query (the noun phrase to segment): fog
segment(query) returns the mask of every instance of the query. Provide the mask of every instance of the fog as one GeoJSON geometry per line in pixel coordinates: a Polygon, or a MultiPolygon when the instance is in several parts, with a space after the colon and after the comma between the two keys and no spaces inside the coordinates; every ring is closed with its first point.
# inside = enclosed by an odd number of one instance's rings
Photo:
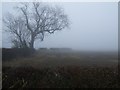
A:
{"type": "MultiPolygon", "coordinates": [[[[53,47],[62,48],[71,48],[76,50],[98,51],[114,51],[118,50],[118,4],[117,2],[113,2],[109,3],[108,2],[96,3],[90,2],[92,3],[86,2],[87,3],[76,2],[72,3],[74,2],[67,3],[69,2],[64,3],[60,2],[62,3],[54,3],[64,8],[65,12],[68,16],[70,20],[70,28],[67,28],[61,31],[56,32],[53,34],[47,34],[43,42],[37,41],[36,40],[35,47],[36,48],[45,47],[49,48],[53,47]]],[[[3,16],[7,15],[7,12],[10,12],[16,15],[16,12],[13,11],[13,7],[17,5],[17,3],[2,3],[2,14],[3,16]]],[[[10,37],[8,33],[5,33],[3,30],[3,43],[2,47],[11,47],[10,37]]],[[[4,24],[3,27],[4,29],[4,24]]]]}

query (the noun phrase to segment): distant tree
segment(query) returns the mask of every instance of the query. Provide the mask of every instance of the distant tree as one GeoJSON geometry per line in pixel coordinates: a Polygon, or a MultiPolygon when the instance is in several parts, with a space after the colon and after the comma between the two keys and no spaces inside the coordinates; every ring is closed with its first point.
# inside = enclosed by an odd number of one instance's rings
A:
{"type": "Polygon", "coordinates": [[[34,49],[34,42],[38,39],[40,39],[42,42],[44,39],[44,37],[46,33],[52,34],[56,31],[59,31],[69,26],[69,21],[67,16],[64,12],[64,10],[60,7],[56,6],[50,6],[46,4],[38,2],[33,2],[35,3],[22,3],[21,6],[18,7],[18,10],[19,14],[17,15],[13,15],[11,14],[4,18],[5,25],[7,26],[7,31],[11,33],[14,37],[14,40],[13,38],[12,42],[14,45],[14,47],[21,48],[29,48],[34,49]]]}

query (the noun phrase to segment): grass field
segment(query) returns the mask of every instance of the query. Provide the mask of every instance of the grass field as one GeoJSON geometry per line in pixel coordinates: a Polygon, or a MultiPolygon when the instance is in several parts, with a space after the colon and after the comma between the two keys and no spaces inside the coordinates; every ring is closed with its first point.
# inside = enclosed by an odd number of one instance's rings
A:
{"type": "Polygon", "coordinates": [[[118,68],[118,58],[117,53],[111,52],[79,52],[73,51],[71,52],[37,52],[37,54],[27,58],[16,58],[12,60],[3,61],[2,66],[3,64],[3,71],[2,69],[3,75],[2,82],[3,88],[50,88],[76,88],[74,87],[83,88],[118,88],[119,86],[118,77],[119,79],[118,68]]]}

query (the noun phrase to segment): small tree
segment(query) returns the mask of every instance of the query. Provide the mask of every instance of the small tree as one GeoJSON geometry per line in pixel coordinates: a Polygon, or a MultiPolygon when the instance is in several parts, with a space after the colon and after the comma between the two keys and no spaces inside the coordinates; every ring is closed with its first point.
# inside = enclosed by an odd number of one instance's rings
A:
{"type": "Polygon", "coordinates": [[[6,25],[9,32],[11,32],[14,36],[15,37],[12,41],[12,42],[14,45],[14,47],[23,48],[29,48],[34,49],[34,42],[38,39],[40,39],[42,42],[44,39],[44,35],[47,33],[52,34],[56,31],[59,31],[69,26],[69,21],[67,15],[65,14],[64,13],[63,9],[59,7],[55,7],[44,4],[44,3],[35,2],[33,3],[22,3],[22,4],[18,9],[20,13],[17,15],[16,16],[12,15],[12,14],[8,16],[9,17],[4,19],[5,25],[6,25]]]}

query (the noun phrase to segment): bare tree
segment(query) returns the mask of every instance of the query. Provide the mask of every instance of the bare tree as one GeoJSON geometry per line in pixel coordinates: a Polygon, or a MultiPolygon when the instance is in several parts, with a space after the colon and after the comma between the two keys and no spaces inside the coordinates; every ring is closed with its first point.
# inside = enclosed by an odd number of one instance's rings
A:
{"type": "Polygon", "coordinates": [[[21,48],[25,48],[27,47],[33,49],[34,47],[34,42],[38,39],[40,39],[42,42],[44,39],[44,37],[46,33],[52,34],[56,31],[59,31],[69,26],[69,21],[67,16],[64,12],[62,8],[55,6],[57,7],[50,6],[43,3],[35,2],[33,3],[24,3],[17,9],[20,11],[19,15],[13,16],[15,15],[9,15],[8,18],[5,18],[4,21],[8,29],[8,31],[12,33],[15,37],[12,41],[15,46],[16,47],[21,48]]]}

